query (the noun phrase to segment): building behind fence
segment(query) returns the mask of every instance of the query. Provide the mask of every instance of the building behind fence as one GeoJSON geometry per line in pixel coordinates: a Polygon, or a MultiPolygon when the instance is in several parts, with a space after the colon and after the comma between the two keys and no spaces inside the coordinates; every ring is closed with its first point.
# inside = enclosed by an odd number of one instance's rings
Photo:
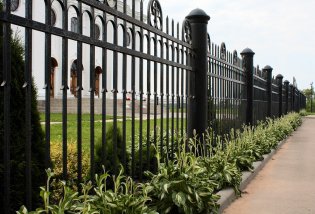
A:
{"type": "MultiPolygon", "coordinates": [[[[32,54],[32,49],[36,44],[32,39],[32,32],[41,32],[44,36],[45,69],[44,73],[45,97],[45,116],[46,166],[50,168],[51,121],[51,103],[54,99],[51,95],[51,72],[56,63],[52,60],[52,37],[58,38],[61,51],[61,71],[62,141],[63,176],[67,179],[68,171],[67,166],[68,122],[69,86],[75,86],[70,93],[75,93],[77,120],[77,181],[82,182],[82,143],[88,143],[90,150],[90,172],[93,179],[95,172],[95,114],[96,103],[102,107],[101,136],[102,147],[106,147],[107,124],[105,115],[113,114],[113,154],[121,152],[120,161],[130,175],[141,180],[143,171],[152,168],[149,161],[153,155],[150,148],[153,143],[165,159],[171,159],[181,137],[185,136],[192,137],[195,132],[200,136],[210,126],[217,135],[227,134],[231,128],[238,129],[244,124],[253,125],[267,117],[280,117],[285,114],[305,108],[306,102],[305,96],[293,85],[283,79],[282,74],[274,77],[270,66],[266,66],[262,69],[254,66],[254,52],[246,47],[239,55],[237,51],[229,52],[223,42],[220,46],[211,42],[207,29],[207,24],[210,18],[205,12],[199,9],[194,10],[187,16],[182,25],[175,23],[163,14],[159,0],[150,0],[146,8],[143,1],[130,0],[129,9],[127,12],[127,1],[65,0],[56,1],[62,10],[62,25],[52,26],[52,5],[45,0],[45,24],[32,19],[32,7],[35,1],[25,0],[25,16],[11,14],[9,6],[0,13],[0,19],[5,33],[14,26],[25,29],[25,63],[31,65],[35,59],[32,54]],[[83,93],[89,93],[90,131],[90,142],[82,142],[82,111],[84,99],[83,93]],[[72,79],[73,66],[69,64],[69,41],[76,44],[76,57],[75,69],[76,79],[72,79]],[[77,28],[74,33],[68,26],[69,17],[68,13],[69,7],[77,12],[77,28]],[[83,34],[82,18],[84,13],[83,8],[88,8],[90,24],[89,35],[83,34]],[[97,82],[96,58],[101,60],[100,67],[113,70],[102,69],[101,81],[97,82]],[[87,60],[82,47],[88,48],[90,65],[83,70],[82,62],[87,60]],[[122,142],[118,145],[117,135],[120,128],[122,132],[122,142]],[[89,74],[88,88],[83,88],[84,78],[89,74]],[[127,123],[131,124],[130,139],[127,135],[127,123]],[[109,25],[113,34],[109,42],[108,37],[109,25]],[[94,34],[101,29],[101,39],[94,34]],[[102,25],[97,30],[94,22],[97,18],[97,25],[102,25]],[[131,100],[126,100],[129,95],[131,100]],[[108,111],[109,105],[112,111],[108,111]],[[117,116],[121,111],[121,117],[117,116]]],[[[10,99],[14,99],[10,93],[11,82],[10,57],[10,45],[6,45],[2,54],[4,65],[1,69],[3,76],[1,86],[4,96],[4,113],[3,121],[6,126],[1,144],[5,147],[2,161],[4,167],[3,186],[10,186],[10,160],[10,146],[16,142],[10,142],[9,136],[15,133],[10,128],[10,99]]],[[[31,105],[30,84],[33,71],[32,66],[25,66],[25,109],[31,105]]],[[[32,155],[31,138],[25,141],[28,157],[32,155]]],[[[112,158],[113,173],[117,173],[119,168],[116,158],[112,158]]],[[[9,44],[10,34],[4,33],[3,44],[9,44]]],[[[9,198],[11,193],[9,188],[5,188],[3,192],[5,198],[9,198]]],[[[9,212],[9,200],[4,201],[5,214],[9,212]]],[[[26,172],[31,170],[31,161],[27,159],[26,172]]],[[[9,5],[16,0],[6,0],[5,4],[9,5]]],[[[26,124],[30,124],[30,116],[26,116],[26,124]]],[[[31,189],[31,183],[26,183],[26,189],[31,189]]],[[[27,198],[27,206],[30,207],[31,198],[27,198]]]]}

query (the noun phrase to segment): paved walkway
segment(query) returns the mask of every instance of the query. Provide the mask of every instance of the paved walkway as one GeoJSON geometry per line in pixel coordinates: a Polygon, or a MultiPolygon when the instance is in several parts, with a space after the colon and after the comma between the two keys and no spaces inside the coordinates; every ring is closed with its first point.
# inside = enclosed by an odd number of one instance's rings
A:
{"type": "Polygon", "coordinates": [[[231,204],[223,213],[228,214],[311,214],[315,214],[315,116],[307,116],[302,125],[286,142],[259,173],[256,177],[247,187],[241,197],[231,204]]]}

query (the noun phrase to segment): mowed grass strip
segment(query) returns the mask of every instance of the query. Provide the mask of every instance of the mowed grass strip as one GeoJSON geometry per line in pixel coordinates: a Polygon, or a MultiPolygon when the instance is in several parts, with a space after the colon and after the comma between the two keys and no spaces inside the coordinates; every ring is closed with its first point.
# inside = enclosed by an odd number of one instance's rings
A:
{"type": "MultiPolygon", "coordinates": [[[[51,113],[50,116],[50,121],[53,122],[62,122],[62,114],[60,113],[51,113]]],[[[67,114],[67,121],[70,122],[76,122],[77,120],[77,114],[67,114]]],[[[90,121],[90,114],[82,114],[82,121],[90,121]]],[[[100,114],[95,114],[94,119],[95,117],[95,121],[101,121],[102,119],[102,115],[100,114]]],[[[45,113],[40,113],[40,118],[41,122],[45,122],[45,113]]],[[[112,115],[106,115],[106,120],[110,120],[114,118],[113,117],[112,115]]],[[[123,118],[119,116],[118,116],[117,118],[123,118]]]]}
{"type": "MultiPolygon", "coordinates": [[[[62,114],[51,114],[50,136],[51,142],[56,143],[62,145],[62,118],[62,114]]],[[[83,151],[89,153],[90,149],[90,133],[91,129],[90,116],[89,114],[82,114],[82,145],[83,151]]],[[[77,114],[68,114],[67,131],[67,138],[68,142],[77,142],[77,114]]],[[[95,115],[95,119],[94,126],[95,143],[101,141],[102,133],[102,115],[95,115]]],[[[132,122],[131,118],[127,118],[126,123],[126,142],[128,147],[131,143],[132,139],[132,122]]],[[[140,127],[140,123],[139,119],[135,119],[135,128],[136,144],[139,144],[140,127]]],[[[147,120],[142,120],[142,135],[144,139],[147,134],[147,120]]],[[[178,120],[178,124],[176,118],[174,118],[174,131],[176,132],[181,130],[181,119],[178,120]]],[[[106,130],[113,125],[113,116],[106,116],[106,130]]],[[[118,117],[117,126],[123,133],[123,126],[122,117],[118,117]]],[[[161,119],[157,119],[156,124],[157,129],[156,130],[158,136],[161,131],[161,119]]],[[[150,121],[150,132],[154,132],[154,121],[152,118],[150,121]]],[[[167,119],[163,119],[163,131],[167,132],[166,131],[166,127],[167,119]]],[[[169,129],[171,132],[172,126],[172,118],[169,118],[169,129]]],[[[41,121],[44,122],[45,120],[45,116],[41,115],[41,121]]],[[[183,125],[185,134],[185,129],[186,119],[184,119],[184,123],[183,125]]],[[[42,123],[43,130],[46,124],[42,123]]]]}

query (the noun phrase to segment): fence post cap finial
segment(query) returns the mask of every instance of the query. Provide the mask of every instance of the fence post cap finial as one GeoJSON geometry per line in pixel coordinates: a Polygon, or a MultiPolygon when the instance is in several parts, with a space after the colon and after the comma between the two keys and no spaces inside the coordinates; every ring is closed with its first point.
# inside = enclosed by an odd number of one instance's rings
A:
{"type": "Polygon", "coordinates": [[[206,12],[201,9],[197,8],[193,10],[185,17],[188,19],[199,19],[207,21],[210,20],[210,16],[206,14],[206,12]]]}
{"type": "Polygon", "coordinates": [[[246,48],[239,54],[244,55],[253,55],[256,53],[254,52],[249,48],[246,48]]]}
{"type": "Polygon", "coordinates": [[[283,75],[279,74],[275,77],[278,79],[283,79],[283,75]]]}
{"type": "Polygon", "coordinates": [[[288,84],[288,86],[290,82],[287,80],[286,81],[285,79],[284,84],[288,84]]]}
{"type": "Polygon", "coordinates": [[[271,66],[267,65],[262,69],[265,70],[273,70],[273,68],[271,66]]]}

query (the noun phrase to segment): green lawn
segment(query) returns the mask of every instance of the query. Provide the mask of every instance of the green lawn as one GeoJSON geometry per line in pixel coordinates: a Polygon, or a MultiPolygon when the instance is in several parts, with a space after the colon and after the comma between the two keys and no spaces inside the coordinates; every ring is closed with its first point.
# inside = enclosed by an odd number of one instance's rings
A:
{"type": "MultiPolygon", "coordinates": [[[[51,113],[50,116],[50,121],[53,122],[62,122],[62,114],[60,113],[51,113]]],[[[76,122],[77,120],[77,114],[67,114],[67,121],[70,122],[76,122]]],[[[90,121],[90,114],[82,114],[82,121],[90,121]]],[[[95,114],[95,121],[103,120],[102,119],[102,115],[100,114],[95,114]]],[[[45,120],[45,115],[44,113],[40,113],[40,119],[43,123],[45,120]]],[[[113,116],[109,115],[107,115],[106,118],[107,120],[112,119],[113,119],[113,116]]],[[[117,116],[119,117],[117,118],[123,118],[121,117],[117,116]]]]}
{"type": "MultiPolygon", "coordinates": [[[[82,114],[82,140],[83,150],[88,152],[90,144],[90,114],[82,114]]],[[[68,114],[67,132],[67,136],[68,142],[77,142],[77,114],[68,114]]],[[[51,141],[53,143],[62,143],[62,123],[51,123],[50,127],[51,127],[50,131],[51,141]]],[[[101,141],[102,128],[101,115],[95,115],[94,131],[95,135],[95,142],[101,141]]],[[[127,118],[126,125],[126,140],[127,144],[131,144],[132,134],[132,122],[130,118],[127,118]]],[[[51,114],[51,122],[61,122],[62,114],[51,114]]],[[[140,121],[135,119],[135,135],[139,137],[140,129],[140,121]]],[[[147,120],[143,120],[142,124],[142,128],[143,136],[146,136],[147,124],[147,120]]],[[[106,116],[107,120],[110,120],[106,124],[106,129],[113,125],[112,116],[106,116]]],[[[160,133],[161,119],[157,119],[157,133],[160,133]]],[[[153,132],[154,128],[154,121],[152,118],[150,121],[150,131],[153,132]]],[[[120,129],[122,133],[123,122],[119,120],[117,124],[120,129]]],[[[166,131],[166,125],[167,119],[163,119],[163,130],[166,131]]],[[[177,123],[177,119],[174,118],[174,128],[176,131],[177,123]]],[[[178,124],[178,129],[181,130],[181,119],[179,119],[178,124]]],[[[45,116],[41,113],[41,119],[42,123],[45,120],[45,116]]],[[[169,128],[171,129],[172,120],[170,117],[169,122],[169,128]]],[[[43,130],[45,127],[44,122],[42,124],[43,130]]],[[[121,117],[117,118],[121,120],[121,117]]],[[[144,119],[146,116],[144,114],[144,119]]],[[[185,124],[185,118],[184,121],[185,124]]]]}

